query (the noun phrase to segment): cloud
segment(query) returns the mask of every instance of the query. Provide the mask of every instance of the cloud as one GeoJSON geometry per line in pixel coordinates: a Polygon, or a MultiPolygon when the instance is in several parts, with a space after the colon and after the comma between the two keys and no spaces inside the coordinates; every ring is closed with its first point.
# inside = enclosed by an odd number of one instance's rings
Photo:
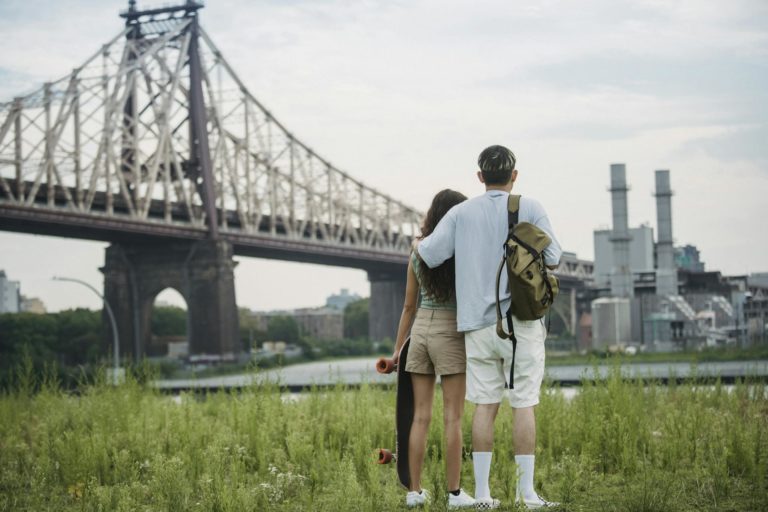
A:
{"type": "Polygon", "coordinates": [[[723,130],[715,136],[696,138],[689,140],[678,149],[676,157],[682,157],[686,154],[695,153],[702,153],[713,159],[728,164],[738,163],[743,167],[755,164],[768,176],[768,151],[766,151],[766,141],[768,141],[768,126],[764,122],[739,126],[730,126],[723,130]]]}
{"type": "MultiPolygon", "coordinates": [[[[473,174],[477,153],[491,142],[511,145],[520,158],[520,192],[542,198],[564,246],[586,257],[592,256],[592,227],[609,222],[608,167],[611,162],[626,162],[633,189],[630,195],[630,223],[654,222],[653,170],[666,167],[672,170],[676,238],[703,247],[708,266],[733,273],[764,269],[768,240],[755,237],[757,219],[767,214],[764,199],[767,154],[765,118],[768,113],[768,4],[762,0],[643,0],[542,0],[535,2],[432,0],[396,1],[274,1],[221,0],[208,2],[201,14],[203,26],[248,87],[292,132],[330,161],[369,184],[423,210],[436,191],[449,186],[472,196],[481,190],[473,174]],[[738,248],[738,261],[720,247],[738,248]]],[[[72,0],[68,2],[5,0],[0,5],[0,102],[39,86],[44,80],[63,76],[123,28],[116,11],[125,7],[124,1],[72,0]]],[[[261,307],[268,302],[261,290],[271,287],[280,271],[257,260],[244,260],[238,271],[238,282],[257,284],[237,290],[243,304],[261,307]]],[[[316,296],[333,291],[340,280],[350,280],[356,288],[366,287],[364,274],[345,274],[317,285],[316,296]]],[[[289,280],[297,267],[275,265],[286,270],[280,277],[289,280]]]]}

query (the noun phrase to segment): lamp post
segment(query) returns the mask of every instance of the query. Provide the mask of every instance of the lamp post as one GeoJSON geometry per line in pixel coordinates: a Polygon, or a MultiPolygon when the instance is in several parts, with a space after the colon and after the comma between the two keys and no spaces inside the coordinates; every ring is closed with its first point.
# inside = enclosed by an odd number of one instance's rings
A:
{"type": "Polygon", "coordinates": [[[119,356],[119,338],[115,318],[112,310],[109,304],[102,294],[96,289],[87,283],[77,279],[55,276],[52,279],[56,281],[62,281],[78,283],[86,287],[95,293],[98,297],[102,299],[105,308],[106,308],[110,321],[113,334],[114,367],[113,370],[113,384],[117,384],[120,371],[119,356]]]}

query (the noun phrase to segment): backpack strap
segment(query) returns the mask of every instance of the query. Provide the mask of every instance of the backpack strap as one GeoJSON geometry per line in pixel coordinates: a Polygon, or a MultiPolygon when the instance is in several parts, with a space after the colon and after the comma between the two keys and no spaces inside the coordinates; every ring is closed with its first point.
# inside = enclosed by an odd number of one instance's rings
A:
{"type": "Polygon", "coordinates": [[[508,224],[509,236],[511,236],[513,228],[519,221],[519,215],[520,195],[511,195],[510,193],[508,201],[508,224]]]}
{"type": "Polygon", "coordinates": [[[520,195],[510,195],[508,199],[508,234],[503,247],[503,256],[497,271],[496,282],[496,300],[497,320],[496,331],[498,336],[504,339],[507,339],[514,336],[510,309],[507,311],[506,316],[510,334],[504,331],[503,326],[503,318],[501,310],[500,295],[500,282],[503,268],[507,261],[508,253],[507,254],[508,246],[506,242],[512,236],[513,230],[519,219],[519,211],[520,195]]]}
{"type": "MultiPolygon", "coordinates": [[[[506,244],[505,244],[503,257],[497,271],[496,282],[496,311],[497,315],[496,332],[499,337],[503,339],[508,339],[509,335],[504,331],[503,324],[503,319],[500,300],[500,283],[502,272],[507,260],[506,257],[506,244]]],[[[509,321],[509,310],[507,316],[509,321]]]]}
{"type": "MultiPolygon", "coordinates": [[[[511,311],[511,304],[506,313],[507,322],[509,333],[506,333],[503,328],[503,320],[501,311],[500,296],[500,283],[503,267],[507,263],[508,253],[508,246],[505,240],[503,257],[497,272],[496,285],[496,298],[497,320],[496,331],[498,336],[504,339],[508,339],[512,340],[513,350],[509,381],[509,389],[514,389],[513,381],[517,341],[515,334],[511,311]]],[[[512,237],[514,227],[519,222],[519,206],[521,195],[510,195],[508,201],[508,239],[512,237]]]]}

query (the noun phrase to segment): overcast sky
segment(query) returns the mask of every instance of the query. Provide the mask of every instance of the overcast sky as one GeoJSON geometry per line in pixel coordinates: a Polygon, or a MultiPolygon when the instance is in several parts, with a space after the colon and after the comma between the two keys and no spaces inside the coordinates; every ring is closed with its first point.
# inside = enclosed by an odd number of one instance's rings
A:
{"type": "MultiPolygon", "coordinates": [[[[205,28],[254,95],[298,137],[339,168],[423,211],[436,191],[449,186],[472,196],[482,191],[474,176],[476,156],[487,144],[506,144],[517,154],[520,173],[516,191],[542,200],[563,247],[586,259],[593,256],[592,229],[610,225],[609,164],[627,163],[630,225],[656,222],[653,183],[655,169],[671,169],[675,243],[697,245],[708,267],[731,275],[768,270],[768,238],[760,227],[768,211],[768,11],[766,0],[537,1],[300,1],[209,0],[200,15],[205,28]]],[[[42,82],[65,75],[122,29],[117,14],[128,2],[99,0],[0,0],[0,102],[39,87],[42,82]]],[[[55,274],[79,277],[101,288],[104,244],[0,232],[0,268],[22,283],[23,294],[41,297],[51,310],[79,306],[98,307],[98,299],[72,285],[48,281],[55,274]]],[[[361,271],[242,258],[236,272],[238,304],[260,310],[317,305],[342,286],[367,296],[369,283],[361,271]],[[301,284],[301,291],[280,285],[291,280],[301,284]]]]}

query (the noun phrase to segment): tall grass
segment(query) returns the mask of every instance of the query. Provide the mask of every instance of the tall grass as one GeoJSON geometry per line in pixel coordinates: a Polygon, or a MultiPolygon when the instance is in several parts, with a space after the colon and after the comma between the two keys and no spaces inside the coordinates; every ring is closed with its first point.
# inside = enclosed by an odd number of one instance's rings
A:
{"type": "MultiPolygon", "coordinates": [[[[371,511],[403,508],[404,492],[398,485],[393,467],[374,465],[374,448],[394,445],[394,390],[368,387],[353,391],[340,385],[328,390],[312,390],[297,400],[287,400],[275,386],[255,386],[240,394],[214,393],[201,398],[186,394],[176,401],[144,385],[147,375],[130,375],[126,384],[116,388],[106,385],[103,378],[84,384],[79,396],[66,394],[52,378],[37,383],[29,372],[19,372],[14,387],[0,395],[0,510],[127,511],[249,511],[266,510],[371,511]]],[[[589,383],[570,401],[557,388],[548,388],[538,409],[537,487],[546,498],[563,502],[562,511],[663,511],[768,510],[768,397],[764,385],[710,386],[646,386],[625,382],[616,371],[604,382],[589,383]]],[[[513,413],[505,404],[497,421],[491,488],[509,510],[514,510],[515,476],[512,441],[513,413]]],[[[437,497],[430,510],[444,510],[445,487],[440,400],[438,396],[424,472],[423,484],[437,497]]],[[[472,492],[470,406],[464,419],[465,453],[461,484],[472,492]]]]}

